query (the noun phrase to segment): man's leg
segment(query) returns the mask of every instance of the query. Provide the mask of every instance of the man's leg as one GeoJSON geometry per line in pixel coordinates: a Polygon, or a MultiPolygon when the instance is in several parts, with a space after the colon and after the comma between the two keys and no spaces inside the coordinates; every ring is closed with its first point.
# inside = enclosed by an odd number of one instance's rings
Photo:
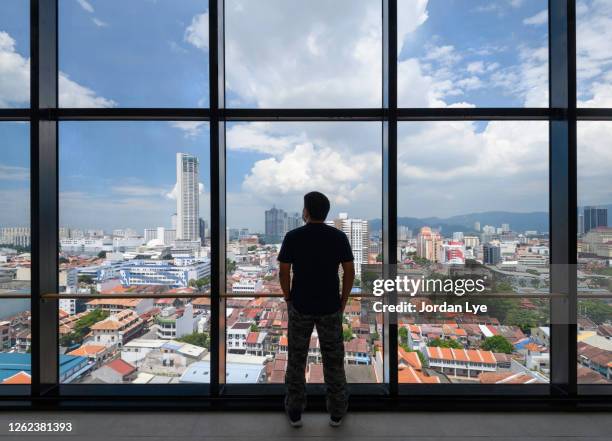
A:
{"type": "Polygon", "coordinates": [[[305,391],[305,371],[310,339],[314,325],[313,319],[309,316],[301,314],[290,304],[288,307],[289,312],[288,329],[288,363],[285,378],[285,382],[287,391],[285,401],[285,406],[287,410],[297,410],[301,412],[305,406],[306,402],[305,391]]]}
{"type": "Polygon", "coordinates": [[[345,415],[348,407],[348,394],[346,388],[346,379],[344,365],[344,346],[342,328],[342,312],[323,316],[316,320],[316,325],[323,359],[324,379],[327,390],[327,407],[328,411],[332,417],[340,418],[345,415]]]}

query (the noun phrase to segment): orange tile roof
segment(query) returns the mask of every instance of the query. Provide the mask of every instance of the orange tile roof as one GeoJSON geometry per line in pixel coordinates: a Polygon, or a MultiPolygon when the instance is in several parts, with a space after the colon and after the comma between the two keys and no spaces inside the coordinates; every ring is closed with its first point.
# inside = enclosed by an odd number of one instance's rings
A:
{"type": "Polygon", "coordinates": [[[2,382],[2,384],[30,384],[31,382],[31,375],[24,371],[21,371],[9,377],[5,378],[2,382]]]}
{"type": "Polygon", "coordinates": [[[417,352],[409,352],[398,346],[398,358],[400,362],[404,362],[405,364],[413,367],[417,369],[422,369],[422,364],[417,352]]]}
{"type": "Polygon", "coordinates": [[[440,383],[440,379],[435,376],[427,376],[410,366],[406,367],[399,367],[398,375],[398,379],[399,383],[420,383],[433,384],[440,383]]]}
{"type": "Polygon", "coordinates": [[[105,352],[106,347],[102,345],[86,344],[68,353],[68,355],[81,356],[86,356],[95,355],[101,352],[105,352]]]}

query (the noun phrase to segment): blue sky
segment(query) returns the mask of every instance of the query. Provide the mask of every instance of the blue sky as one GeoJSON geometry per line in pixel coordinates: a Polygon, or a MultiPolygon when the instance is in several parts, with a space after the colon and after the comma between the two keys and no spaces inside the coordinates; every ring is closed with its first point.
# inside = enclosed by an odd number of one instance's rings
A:
{"type": "MultiPolygon", "coordinates": [[[[226,0],[226,93],[230,107],[375,107],[380,105],[381,10],[378,0],[268,0],[264,1],[226,0]]],[[[208,86],[206,0],[60,0],[59,35],[60,105],[67,107],[205,107],[208,103],[208,86]]],[[[448,106],[547,106],[547,35],[546,0],[399,0],[399,103],[403,106],[441,107],[448,106]]],[[[288,210],[298,210],[302,194],[314,187],[329,192],[336,211],[348,211],[350,215],[368,218],[380,217],[380,123],[233,123],[228,125],[228,225],[263,229],[263,211],[273,203],[288,210]]],[[[174,184],[174,154],[180,150],[198,154],[201,160],[202,208],[208,205],[208,124],[161,122],[64,122],[60,124],[60,219],[63,225],[82,228],[141,228],[167,225],[175,203],[168,195],[174,184]]],[[[547,210],[547,126],[541,123],[499,122],[487,124],[477,123],[401,124],[399,129],[400,161],[400,216],[442,216],[494,209],[524,211],[547,210]]],[[[612,106],[611,49],[612,9],[600,0],[579,1],[579,37],[580,97],[591,106],[612,106]]],[[[2,0],[0,10],[0,107],[28,107],[28,1],[2,0]]],[[[0,226],[27,223],[24,194],[29,182],[9,167],[27,168],[27,125],[1,123],[0,190],[4,207],[0,226]]],[[[611,125],[598,123],[583,130],[583,169],[588,171],[589,189],[611,188],[609,174],[610,150],[601,140],[610,139],[611,125]]],[[[591,203],[612,202],[610,191],[595,190],[584,197],[591,203]]]]}

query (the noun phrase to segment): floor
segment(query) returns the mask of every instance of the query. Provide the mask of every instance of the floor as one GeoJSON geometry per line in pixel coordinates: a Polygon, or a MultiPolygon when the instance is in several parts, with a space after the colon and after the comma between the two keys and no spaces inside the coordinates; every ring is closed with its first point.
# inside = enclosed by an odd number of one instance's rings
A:
{"type": "Polygon", "coordinates": [[[37,439],[68,440],[158,441],[177,440],[237,440],[308,440],[315,439],[319,441],[335,439],[358,440],[447,440],[491,440],[495,441],[526,440],[534,441],[547,440],[612,440],[612,415],[608,413],[392,413],[351,413],[340,428],[329,427],[327,416],[321,413],[306,413],[303,417],[304,427],[296,429],[289,426],[283,414],[270,412],[203,413],[155,412],[148,413],[104,412],[25,413],[11,414],[3,411],[0,415],[0,441],[37,439]],[[69,433],[9,433],[9,422],[55,422],[72,422],[73,430],[69,433]]]}

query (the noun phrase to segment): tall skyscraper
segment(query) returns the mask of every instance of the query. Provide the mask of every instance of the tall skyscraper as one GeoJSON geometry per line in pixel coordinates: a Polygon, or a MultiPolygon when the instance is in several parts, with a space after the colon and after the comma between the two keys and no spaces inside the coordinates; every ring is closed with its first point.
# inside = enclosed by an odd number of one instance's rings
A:
{"type": "Polygon", "coordinates": [[[177,218],[176,233],[177,239],[193,241],[199,240],[199,162],[196,156],[185,153],[177,153],[176,158],[177,184],[178,193],[177,196],[177,218]]]}
{"type": "Polygon", "coordinates": [[[356,277],[361,277],[361,266],[368,263],[369,245],[369,229],[367,220],[349,218],[347,213],[340,213],[337,219],[325,221],[327,224],[335,227],[343,231],[346,235],[349,241],[353,253],[354,259],[356,277]]]}
{"type": "Polygon", "coordinates": [[[477,222],[474,222],[474,230],[478,232],[480,232],[481,226],[480,222],[479,221],[475,221],[477,222]]]}
{"type": "Polygon", "coordinates": [[[421,228],[417,237],[417,256],[435,262],[440,262],[439,250],[440,246],[442,243],[442,238],[439,233],[434,231],[429,227],[426,226],[421,228]]]}
{"type": "Polygon", "coordinates": [[[608,214],[607,209],[603,208],[599,208],[592,206],[584,206],[584,234],[588,233],[592,229],[599,227],[606,227],[608,223],[608,214]]]}
{"type": "Polygon", "coordinates": [[[285,211],[274,206],[270,209],[265,211],[265,235],[268,241],[277,242],[281,242],[286,232],[286,219],[287,215],[285,211]]]}

